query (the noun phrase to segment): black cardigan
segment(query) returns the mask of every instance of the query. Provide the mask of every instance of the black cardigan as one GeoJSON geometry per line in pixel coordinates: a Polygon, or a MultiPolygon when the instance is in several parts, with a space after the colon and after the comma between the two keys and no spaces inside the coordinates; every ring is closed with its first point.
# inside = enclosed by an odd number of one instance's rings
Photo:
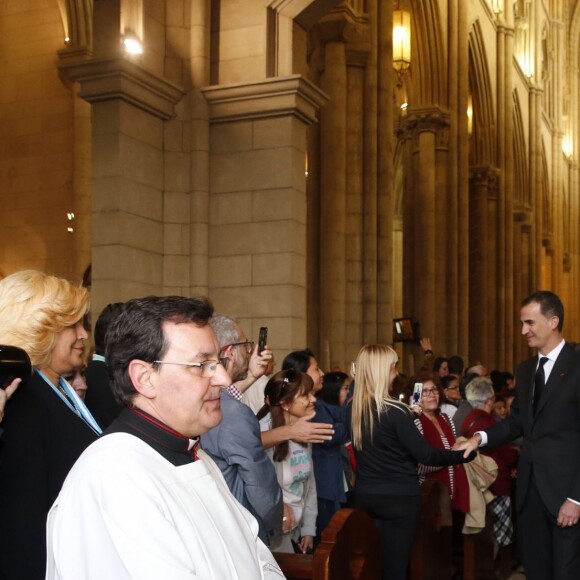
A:
{"type": "Polygon", "coordinates": [[[420,489],[417,468],[418,463],[429,465],[452,465],[465,462],[462,451],[441,450],[430,446],[420,433],[414,423],[413,415],[406,406],[395,403],[378,417],[375,408],[373,412],[373,436],[372,443],[368,430],[363,432],[362,450],[354,449],[357,462],[355,492],[369,494],[404,495],[419,495],[420,489]]]}

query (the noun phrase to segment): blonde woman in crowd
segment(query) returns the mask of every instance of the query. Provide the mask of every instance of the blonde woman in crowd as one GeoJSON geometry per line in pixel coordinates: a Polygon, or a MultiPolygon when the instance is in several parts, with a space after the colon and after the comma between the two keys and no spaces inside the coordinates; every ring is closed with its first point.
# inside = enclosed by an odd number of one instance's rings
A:
{"type": "Polygon", "coordinates": [[[393,398],[390,393],[390,387],[397,374],[398,355],[390,346],[375,344],[365,346],[360,350],[354,367],[355,375],[355,385],[352,406],[351,427],[357,467],[355,489],[355,507],[365,510],[376,522],[380,535],[383,580],[406,580],[409,555],[413,536],[419,518],[420,502],[420,490],[417,468],[418,463],[429,465],[452,465],[464,462],[463,454],[457,451],[436,449],[428,444],[418,431],[414,423],[414,414],[407,405],[393,398]]]}
{"type": "Polygon", "coordinates": [[[46,545],[45,538],[46,515],[58,494],[69,470],[85,448],[97,438],[101,430],[69,383],[62,378],[81,365],[87,336],[82,321],[89,308],[89,295],[86,289],[74,286],[65,280],[36,271],[29,270],[15,273],[0,281],[0,343],[21,347],[27,352],[35,369],[32,376],[24,380],[7,404],[0,453],[0,577],[4,580],[42,580],[45,576],[46,545]]]}

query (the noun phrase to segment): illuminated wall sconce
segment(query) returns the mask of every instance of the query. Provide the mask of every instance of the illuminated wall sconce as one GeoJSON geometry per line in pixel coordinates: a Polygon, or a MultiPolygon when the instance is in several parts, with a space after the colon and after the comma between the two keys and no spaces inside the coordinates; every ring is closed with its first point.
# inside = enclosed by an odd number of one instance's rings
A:
{"type": "Polygon", "coordinates": [[[123,46],[126,53],[132,56],[141,55],[143,51],[142,45],[139,39],[134,35],[129,33],[123,36],[122,41],[123,46]]]}
{"type": "Polygon", "coordinates": [[[496,16],[500,14],[503,10],[503,0],[491,0],[491,2],[490,2],[492,10],[496,16]]]}
{"type": "Polygon", "coordinates": [[[471,136],[473,132],[473,107],[472,96],[470,95],[468,96],[467,111],[467,122],[468,134],[471,136]]]}
{"type": "Polygon", "coordinates": [[[409,67],[411,63],[411,17],[409,11],[397,9],[393,11],[393,67],[397,73],[397,86],[402,88],[402,75],[409,67]]]}
{"type": "Polygon", "coordinates": [[[562,150],[565,156],[569,160],[571,160],[573,156],[573,141],[572,137],[569,133],[564,136],[562,142],[562,150]]]}

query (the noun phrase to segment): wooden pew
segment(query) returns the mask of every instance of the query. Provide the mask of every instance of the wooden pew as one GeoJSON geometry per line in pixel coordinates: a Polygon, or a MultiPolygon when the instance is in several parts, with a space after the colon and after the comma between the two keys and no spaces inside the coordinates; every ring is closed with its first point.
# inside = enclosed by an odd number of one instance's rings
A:
{"type": "Polygon", "coordinates": [[[326,529],[322,533],[322,540],[312,555],[273,553],[288,580],[378,580],[380,576],[380,560],[379,537],[372,519],[363,511],[344,508],[340,510],[334,515],[326,529]]]}
{"type": "Polygon", "coordinates": [[[411,552],[409,566],[409,580],[438,580],[451,578],[452,564],[452,527],[449,495],[446,488],[441,482],[434,480],[426,480],[421,487],[421,508],[419,521],[411,552]]]}

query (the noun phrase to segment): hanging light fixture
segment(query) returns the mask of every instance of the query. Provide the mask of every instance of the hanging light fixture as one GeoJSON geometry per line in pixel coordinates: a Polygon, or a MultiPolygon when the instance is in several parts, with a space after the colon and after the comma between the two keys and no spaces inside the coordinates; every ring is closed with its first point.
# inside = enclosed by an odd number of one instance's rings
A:
{"type": "Polygon", "coordinates": [[[409,12],[405,10],[397,9],[393,11],[393,66],[398,76],[397,86],[402,86],[401,75],[409,68],[411,61],[411,17],[409,12]]]}

